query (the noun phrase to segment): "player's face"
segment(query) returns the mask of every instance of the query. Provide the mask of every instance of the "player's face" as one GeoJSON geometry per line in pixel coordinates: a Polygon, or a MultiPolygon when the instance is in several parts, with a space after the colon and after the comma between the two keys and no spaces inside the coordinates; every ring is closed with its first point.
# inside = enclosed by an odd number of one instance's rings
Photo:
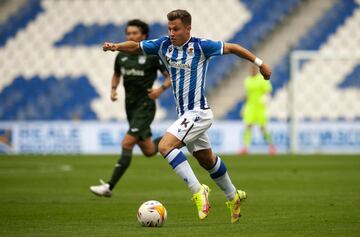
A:
{"type": "Polygon", "coordinates": [[[180,19],[176,19],[172,21],[169,21],[168,24],[168,33],[171,41],[173,45],[178,46],[180,46],[184,44],[189,38],[190,37],[191,25],[184,25],[182,21],[180,19]]]}
{"type": "Polygon", "coordinates": [[[146,35],[142,33],[140,28],[136,26],[128,26],[126,30],[126,38],[128,41],[132,41],[139,42],[146,39],[146,35]]]}

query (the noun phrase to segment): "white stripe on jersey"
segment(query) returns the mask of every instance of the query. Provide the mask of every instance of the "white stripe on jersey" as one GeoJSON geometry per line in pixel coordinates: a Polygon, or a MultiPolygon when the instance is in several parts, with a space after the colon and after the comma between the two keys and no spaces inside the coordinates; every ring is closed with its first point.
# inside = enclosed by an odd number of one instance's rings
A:
{"type": "MultiPolygon", "coordinates": [[[[189,70],[185,70],[184,86],[183,95],[183,101],[184,111],[186,111],[189,103],[189,98],[190,80],[190,74],[189,70]]],[[[185,53],[184,50],[182,50],[183,54],[187,54],[187,61],[188,61],[190,65],[192,65],[193,59],[192,57],[189,61],[189,56],[186,51],[185,53]]],[[[187,49],[194,48],[194,43],[189,41],[187,49]]]]}
{"type": "MultiPolygon", "coordinates": [[[[198,101],[199,103],[198,107],[199,105],[200,107],[201,94],[201,89],[202,91],[201,85],[203,76],[206,76],[207,68],[208,68],[209,60],[208,60],[204,63],[203,67],[206,67],[206,71],[205,71],[201,68],[202,69],[198,71],[198,81],[200,89],[200,90],[196,90],[195,99],[195,101],[198,101]],[[202,74],[206,73],[205,74],[205,75],[202,74]]],[[[205,61],[206,59],[204,55],[203,51],[200,46],[199,48],[201,53],[200,60],[198,61],[205,61]]],[[[205,91],[204,93],[205,105],[207,105],[207,101],[205,95],[205,91]]],[[[203,90],[204,89],[205,89],[206,80],[204,80],[203,90]]]]}
{"type": "Polygon", "coordinates": [[[181,115],[186,111],[199,108],[204,109],[209,108],[205,96],[205,88],[206,74],[210,57],[223,54],[224,42],[201,39],[192,37],[182,46],[176,46],[172,45],[169,37],[162,37],[154,40],[143,41],[139,44],[145,53],[146,53],[159,55],[169,71],[174,95],[176,103],[178,114],[181,115]]]}
{"type": "MultiPolygon", "coordinates": [[[[176,86],[175,84],[176,92],[176,102],[179,115],[190,109],[188,107],[190,103],[193,103],[192,109],[195,108],[200,108],[200,102],[202,87],[201,88],[203,66],[206,59],[201,51],[200,46],[197,42],[188,42],[182,47],[178,47],[170,46],[169,48],[174,48],[171,53],[167,53],[166,57],[172,58],[176,50],[178,54],[176,58],[176,62],[170,62],[170,68],[176,68],[176,86]],[[197,61],[198,62],[194,62],[195,56],[197,61]],[[197,43],[196,47],[195,43],[197,43]]],[[[206,102],[205,104],[206,108],[207,106],[206,102]]]]}
{"type": "MultiPolygon", "coordinates": [[[[176,104],[178,113],[180,113],[179,97],[180,95],[179,91],[180,81],[180,69],[178,68],[176,68],[176,82],[175,80],[176,86],[175,85],[176,91],[176,93],[175,91],[176,97],[176,104]]],[[[177,61],[181,60],[183,56],[183,52],[181,51],[179,52],[178,50],[178,55],[176,59],[177,61]]],[[[173,54],[175,51],[176,50],[173,50],[173,54]]]]}

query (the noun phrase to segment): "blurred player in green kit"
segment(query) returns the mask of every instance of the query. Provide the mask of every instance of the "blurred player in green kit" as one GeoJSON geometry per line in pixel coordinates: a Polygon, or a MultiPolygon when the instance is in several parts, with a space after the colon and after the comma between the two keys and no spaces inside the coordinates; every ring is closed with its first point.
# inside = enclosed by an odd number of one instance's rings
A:
{"type": "Polygon", "coordinates": [[[258,72],[258,67],[251,65],[251,74],[246,78],[244,82],[244,86],[246,93],[246,98],[245,105],[243,111],[243,117],[246,128],[245,127],[244,140],[244,146],[240,152],[240,153],[245,155],[248,154],[251,142],[252,128],[254,125],[258,125],[260,128],[264,138],[267,143],[269,147],[269,154],[276,154],[276,149],[274,145],[270,134],[267,129],[266,100],[267,96],[272,90],[271,84],[269,80],[264,80],[263,76],[258,72]]]}
{"type": "MultiPolygon", "coordinates": [[[[90,186],[90,191],[98,196],[111,197],[114,188],[130,165],[134,146],[138,145],[144,155],[148,157],[156,155],[158,151],[158,144],[162,137],[152,139],[152,134],[150,126],[154,119],[156,110],[156,106],[155,101],[171,84],[168,72],[158,56],[148,56],[142,53],[138,53],[128,54],[120,52],[116,58],[114,66],[114,72],[111,85],[111,101],[117,101],[117,89],[122,75],[125,92],[125,105],[126,113],[129,124],[129,129],[122,141],[122,150],[120,158],[116,164],[111,177],[108,182],[100,180],[101,184],[90,186]],[[165,80],[162,86],[157,88],[153,88],[153,84],[157,77],[158,70],[164,75],[165,80]]],[[[138,19],[128,21],[125,31],[126,39],[136,42],[139,42],[148,38],[149,30],[148,24],[138,19]]]]}

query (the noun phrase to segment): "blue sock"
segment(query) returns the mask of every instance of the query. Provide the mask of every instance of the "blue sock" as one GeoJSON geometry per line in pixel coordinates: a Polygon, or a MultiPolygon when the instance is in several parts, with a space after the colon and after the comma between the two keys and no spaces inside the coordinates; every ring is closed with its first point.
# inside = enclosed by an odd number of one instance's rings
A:
{"type": "Polygon", "coordinates": [[[211,177],[218,186],[224,191],[225,195],[228,200],[232,200],[235,196],[236,190],[235,186],[233,185],[229,176],[227,172],[227,169],[223,161],[217,156],[215,164],[212,168],[207,171],[209,172],[211,177]]]}
{"type": "Polygon", "coordinates": [[[180,150],[175,148],[169,153],[168,153],[165,157],[176,173],[179,176],[185,181],[192,192],[192,193],[196,193],[200,190],[201,186],[191,167],[188,162],[186,156],[180,150]]]}

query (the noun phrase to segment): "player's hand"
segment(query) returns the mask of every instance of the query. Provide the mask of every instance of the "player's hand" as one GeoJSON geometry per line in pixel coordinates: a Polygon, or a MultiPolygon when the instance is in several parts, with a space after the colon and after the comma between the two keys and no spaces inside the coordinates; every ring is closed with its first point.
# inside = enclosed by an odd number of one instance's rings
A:
{"type": "Polygon", "coordinates": [[[269,80],[272,72],[271,73],[271,69],[270,66],[264,63],[259,67],[260,71],[260,72],[263,76],[265,80],[269,80]]]}
{"type": "Polygon", "coordinates": [[[115,89],[112,89],[111,92],[111,99],[112,101],[116,101],[117,99],[117,93],[115,89]]]}
{"type": "Polygon", "coordinates": [[[160,86],[159,88],[155,88],[155,89],[152,88],[148,89],[148,97],[153,100],[155,100],[160,96],[163,91],[163,90],[160,86]]]}
{"type": "Polygon", "coordinates": [[[112,51],[115,51],[116,49],[116,45],[114,43],[106,42],[103,44],[103,50],[106,51],[110,51],[108,50],[112,51]]]}

